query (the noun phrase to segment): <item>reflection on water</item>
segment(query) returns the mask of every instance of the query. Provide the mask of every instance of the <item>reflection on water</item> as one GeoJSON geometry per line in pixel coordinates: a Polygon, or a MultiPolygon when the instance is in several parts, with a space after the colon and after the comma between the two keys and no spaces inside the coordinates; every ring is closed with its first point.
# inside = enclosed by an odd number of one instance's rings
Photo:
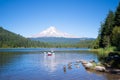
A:
{"type": "Polygon", "coordinates": [[[44,65],[45,67],[50,69],[51,72],[54,72],[56,69],[57,63],[55,58],[55,54],[52,54],[52,56],[48,56],[47,54],[44,54],[44,65]]]}
{"type": "Polygon", "coordinates": [[[82,65],[81,63],[77,63],[76,60],[84,59],[87,60],[91,60],[91,59],[96,61],[97,62],[98,60],[96,55],[90,52],[68,51],[64,51],[56,52],[54,48],[55,53],[51,56],[49,56],[46,54],[44,54],[45,49],[44,48],[42,52],[42,50],[38,52],[38,48],[37,51],[37,53],[33,48],[31,53],[31,49],[29,53],[29,49],[28,48],[26,53],[24,48],[24,51],[22,52],[21,50],[20,52],[15,50],[15,53],[13,49],[12,52],[6,52],[8,51],[2,52],[0,52],[0,80],[120,80],[120,76],[118,75],[104,73],[91,71],[86,71],[82,65]]]}

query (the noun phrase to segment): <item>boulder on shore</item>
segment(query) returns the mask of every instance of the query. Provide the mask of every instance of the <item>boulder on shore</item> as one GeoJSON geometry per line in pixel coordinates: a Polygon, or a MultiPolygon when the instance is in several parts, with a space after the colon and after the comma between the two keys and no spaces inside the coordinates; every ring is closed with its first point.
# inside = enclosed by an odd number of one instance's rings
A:
{"type": "Polygon", "coordinates": [[[81,63],[83,64],[87,64],[88,62],[84,60],[80,60],[81,63]]]}
{"type": "Polygon", "coordinates": [[[101,66],[95,66],[95,68],[93,68],[97,71],[104,72],[106,71],[105,67],[101,66]]]}
{"type": "Polygon", "coordinates": [[[89,62],[85,64],[84,63],[84,67],[87,69],[91,69],[89,68],[93,67],[93,64],[89,62]]]}

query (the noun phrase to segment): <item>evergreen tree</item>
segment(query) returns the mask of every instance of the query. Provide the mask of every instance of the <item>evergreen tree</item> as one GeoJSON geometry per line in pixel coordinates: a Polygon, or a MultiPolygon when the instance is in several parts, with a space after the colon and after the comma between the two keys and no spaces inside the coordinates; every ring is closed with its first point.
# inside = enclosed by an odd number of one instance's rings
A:
{"type": "MultiPolygon", "coordinates": [[[[96,41],[97,42],[98,42],[100,43],[96,45],[99,45],[99,48],[105,48],[111,46],[115,46],[119,51],[120,49],[120,2],[115,12],[114,14],[112,11],[109,11],[109,13],[106,18],[104,22],[104,23],[101,24],[101,28],[100,28],[98,37],[96,41]]],[[[95,44],[94,46],[96,46],[95,44]]]]}
{"type": "Polygon", "coordinates": [[[120,2],[115,13],[115,20],[114,18],[115,25],[113,26],[117,26],[120,27],[120,2]]]}
{"type": "Polygon", "coordinates": [[[103,47],[103,48],[107,47],[111,45],[111,38],[112,32],[114,25],[114,13],[111,11],[109,11],[109,13],[104,23],[102,25],[101,23],[101,28],[99,32],[100,39],[99,43],[99,47],[103,47]]]}
{"type": "Polygon", "coordinates": [[[112,34],[113,34],[112,37],[112,45],[117,47],[118,50],[120,50],[120,27],[117,27],[117,26],[113,29],[112,34]]]}
{"type": "Polygon", "coordinates": [[[1,27],[0,28],[0,48],[12,48],[23,47],[27,48],[25,47],[48,47],[49,45],[43,42],[36,41],[32,41],[29,39],[25,38],[18,34],[16,34],[7,30],[6,30],[1,27]]]}
{"type": "Polygon", "coordinates": [[[100,39],[99,41],[100,37],[99,35],[96,40],[94,40],[92,44],[93,44],[92,47],[92,48],[97,49],[99,48],[99,43],[100,39]]]}

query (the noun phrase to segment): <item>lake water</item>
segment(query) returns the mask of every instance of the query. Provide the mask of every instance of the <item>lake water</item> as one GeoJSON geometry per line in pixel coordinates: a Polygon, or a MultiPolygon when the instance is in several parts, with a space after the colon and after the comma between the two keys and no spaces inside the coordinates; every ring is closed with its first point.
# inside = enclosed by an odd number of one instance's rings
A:
{"type": "Polygon", "coordinates": [[[89,60],[94,60],[97,62],[99,61],[97,55],[91,52],[87,51],[88,49],[81,48],[83,49],[75,48],[51,48],[53,49],[45,48],[29,48],[25,49],[20,48],[22,49],[0,49],[0,80],[120,80],[120,76],[119,75],[104,73],[101,72],[87,71],[84,68],[81,63],[77,64],[76,61],[77,60],[82,60],[80,59],[89,60]],[[53,50],[55,54],[51,56],[49,56],[43,53],[46,52],[50,51],[53,50]],[[72,62],[72,67],[70,68],[68,67],[68,63],[72,62]],[[66,66],[66,68],[62,68],[65,66],[66,66]]]}

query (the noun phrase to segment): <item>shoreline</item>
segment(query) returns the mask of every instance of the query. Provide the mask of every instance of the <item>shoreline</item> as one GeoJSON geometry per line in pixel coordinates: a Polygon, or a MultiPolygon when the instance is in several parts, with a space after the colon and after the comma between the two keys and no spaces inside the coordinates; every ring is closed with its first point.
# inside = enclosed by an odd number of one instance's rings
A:
{"type": "Polygon", "coordinates": [[[102,63],[98,62],[97,64],[94,60],[89,61],[83,60],[78,61],[82,64],[87,71],[93,71],[100,72],[113,74],[120,75],[120,68],[119,68],[105,67],[102,63]]]}

